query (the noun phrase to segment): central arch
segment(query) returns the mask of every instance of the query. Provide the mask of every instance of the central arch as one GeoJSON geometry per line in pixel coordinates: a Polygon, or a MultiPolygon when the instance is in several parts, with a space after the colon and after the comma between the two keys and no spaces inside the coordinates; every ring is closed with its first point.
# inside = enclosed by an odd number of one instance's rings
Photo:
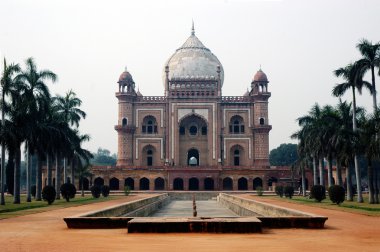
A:
{"type": "Polygon", "coordinates": [[[193,148],[188,151],[187,160],[187,164],[191,166],[199,166],[199,151],[197,149],[193,148]]]}
{"type": "Polygon", "coordinates": [[[138,189],[143,190],[149,190],[150,188],[150,182],[148,178],[143,177],[143,178],[140,179],[140,188],[138,189]]]}
{"type": "Polygon", "coordinates": [[[165,188],[165,182],[163,178],[159,177],[155,179],[154,184],[154,190],[164,190],[165,188]]]}
{"type": "Polygon", "coordinates": [[[214,190],[214,180],[211,178],[205,178],[204,181],[204,190],[214,190]]]}
{"type": "Polygon", "coordinates": [[[184,190],[184,188],[183,179],[181,178],[175,178],[173,182],[173,190],[184,190]]]}
{"type": "Polygon", "coordinates": [[[199,180],[196,178],[190,178],[189,181],[189,190],[199,190],[199,180]]]}
{"type": "Polygon", "coordinates": [[[229,177],[227,177],[223,179],[223,190],[233,190],[233,180],[229,177]]]}
{"type": "Polygon", "coordinates": [[[192,165],[197,166],[202,165],[208,165],[209,160],[208,157],[209,149],[211,149],[211,146],[209,146],[209,142],[211,133],[208,129],[208,125],[207,120],[203,117],[193,112],[183,117],[179,120],[178,127],[178,134],[179,132],[178,141],[178,158],[176,163],[180,165],[187,166],[192,165]],[[191,165],[189,162],[192,157],[191,165]]]}

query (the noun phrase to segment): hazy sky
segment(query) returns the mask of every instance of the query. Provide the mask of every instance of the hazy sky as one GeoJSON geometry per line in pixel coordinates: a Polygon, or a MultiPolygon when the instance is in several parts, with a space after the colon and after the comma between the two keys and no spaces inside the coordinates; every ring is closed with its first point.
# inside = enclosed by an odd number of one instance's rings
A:
{"type": "MultiPolygon", "coordinates": [[[[331,89],[339,80],[333,76],[332,71],[358,59],[360,55],[355,47],[360,38],[366,38],[375,42],[380,41],[380,2],[375,0],[281,1],[245,0],[157,1],[144,1],[44,0],[0,0],[0,53],[10,62],[22,63],[27,57],[34,56],[39,69],[50,69],[59,75],[59,82],[49,86],[53,94],[63,94],[72,88],[83,101],[83,108],[87,113],[87,118],[81,124],[81,132],[90,134],[92,139],[85,147],[93,151],[100,147],[106,148],[115,153],[117,149],[117,136],[114,126],[117,122],[117,80],[126,65],[143,95],[163,95],[162,71],[166,60],[190,36],[191,20],[194,19],[196,35],[221,61],[225,72],[223,95],[242,95],[250,85],[253,76],[261,65],[269,80],[269,90],[272,94],[269,103],[269,123],[274,126],[270,134],[270,149],[284,142],[291,142],[289,136],[298,129],[295,119],[306,113],[315,102],[322,104],[335,104],[338,99],[331,96],[331,89]]],[[[371,98],[365,90],[357,103],[371,111],[371,98]]],[[[351,94],[343,98],[351,100],[351,94]]],[[[377,75],[378,88],[380,79],[377,75]]]]}

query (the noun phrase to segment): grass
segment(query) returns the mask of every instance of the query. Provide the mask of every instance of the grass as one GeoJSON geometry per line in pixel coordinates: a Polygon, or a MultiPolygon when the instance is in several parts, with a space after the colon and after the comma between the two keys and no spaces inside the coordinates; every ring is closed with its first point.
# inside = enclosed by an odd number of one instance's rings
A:
{"type": "Polygon", "coordinates": [[[90,195],[86,195],[84,198],[79,195],[75,195],[77,196],[69,201],[71,202],[67,202],[64,199],[56,200],[50,205],[44,201],[38,201],[32,200],[32,202],[26,202],[26,195],[21,195],[21,204],[13,204],[13,197],[10,195],[6,195],[5,198],[6,205],[0,205],[0,219],[2,219],[30,214],[59,209],[69,207],[82,205],[111,200],[119,198],[123,196],[109,196],[105,198],[101,197],[97,199],[94,198],[90,195]]]}
{"type": "Polygon", "coordinates": [[[342,211],[357,213],[372,216],[380,216],[380,204],[368,204],[368,195],[363,195],[364,203],[360,203],[356,202],[356,198],[354,198],[354,201],[345,201],[339,205],[333,203],[329,200],[328,195],[322,202],[318,202],[313,199],[309,199],[308,197],[299,196],[295,196],[291,199],[285,197],[281,198],[278,196],[264,196],[276,199],[293,203],[302,204],[311,206],[324,208],[342,211]]]}

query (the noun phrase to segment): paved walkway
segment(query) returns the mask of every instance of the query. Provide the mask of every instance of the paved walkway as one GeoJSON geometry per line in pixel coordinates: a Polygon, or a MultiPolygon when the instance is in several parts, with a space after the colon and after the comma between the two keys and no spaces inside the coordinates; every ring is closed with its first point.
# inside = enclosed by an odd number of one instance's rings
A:
{"type": "MultiPolygon", "coordinates": [[[[168,205],[156,212],[152,217],[193,217],[193,206],[192,201],[171,201],[168,205]]],[[[216,200],[209,200],[205,201],[196,201],[197,211],[197,217],[227,217],[238,216],[234,212],[218,204],[216,200]]]]}
{"type": "MultiPolygon", "coordinates": [[[[105,207],[126,201],[122,199],[113,201],[104,202],[62,209],[19,217],[0,220],[0,251],[34,251],[121,251],[160,251],[165,252],[174,251],[211,252],[216,251],[220,252],[225,251],[314,251],[342,251],[346,252],[355,251],[365,252],[370,251],[380,251],[380,218],[301,205],[268,199],[264,201],[317,214],[328,216],[326,228],[322,230],[304,229],[274,229],[266,230],[261,234],[127,234],[127,229],[111,229],[107,230],[97,229],[68,229],[61,218],[105,207]]],[[[125,198],[134,201],[135,196],[125,198]]],[[[264,198],[256,197],[257,201],[264,198]]]]}

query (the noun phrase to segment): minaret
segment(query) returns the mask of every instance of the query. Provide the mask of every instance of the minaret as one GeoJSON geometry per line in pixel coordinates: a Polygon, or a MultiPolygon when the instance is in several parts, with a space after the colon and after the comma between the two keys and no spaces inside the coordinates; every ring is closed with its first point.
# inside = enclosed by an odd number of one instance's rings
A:
{"type": "Polygon", "coordinates": [[[133,107],[134,102],[137,97],[137,94],[135,90],[135,84],[133,80],[132,76],[127,70],[125,67],[125,71],[120,75],[118,83],[119,83],[119,92],[115,93],[118,100],[118,125],[115,126],[115,130],[117,131],[118,135],[118,153],[117,166],[128,165],[133,165],[133,148],[132,150],[134,133],[135,129],[135,125],[133,117],[133,107]]]}
{"type": "Polygon", "coordinates": [[[265,73],[261,70],[261,66],[259,70],[255,75],[251,83],[251,90],[250,95],[253,99],[254,107],[254,126],[253,130],[254,134],[254,161],[256,167],[269,167],[269,133],[272,128],[269,124],[268,113],[268,100],[272,94],[268,90],[268,84],[269,82],[265,73]]]}

